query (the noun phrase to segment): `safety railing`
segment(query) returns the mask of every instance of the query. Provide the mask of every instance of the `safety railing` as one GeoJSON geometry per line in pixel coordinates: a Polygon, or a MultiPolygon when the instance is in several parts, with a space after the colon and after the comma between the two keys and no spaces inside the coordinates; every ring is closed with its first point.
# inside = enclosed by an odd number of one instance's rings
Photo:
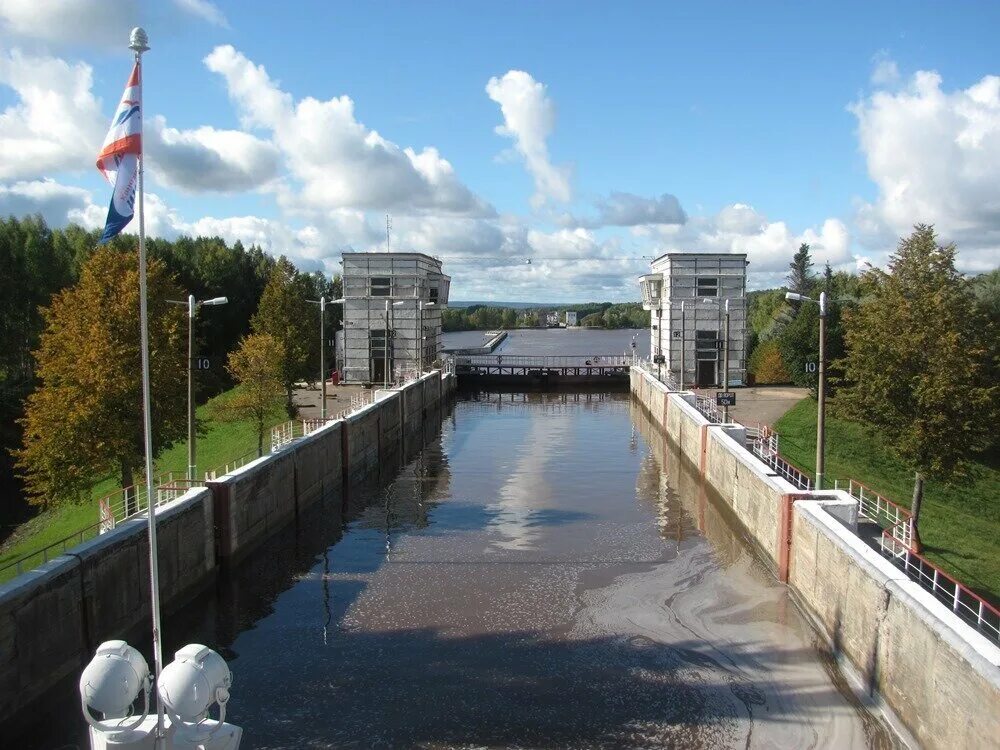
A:
{"type": "Polygon", "coordinates": [[[893,535],[891,529],[884,529],[882,536],[882,551],[899,566],[909,577],[931,593],[956,614],[993,642],[1000,645],[1000,611],[921,555],[915,552],[893,535]]]}
{"type": "MultiPolygon", "coordinates": [[[[860,482],[853,479],[848,479],[848,493],[858,501],[859,518],[878,524],[884,530],[888,530],[895,539],[907,548],[912,548],[912,525],[911,514],[909,510],[889,500],[860,482]]],[[[840,489],[840,482],[834,482],[835,489],[840,489]]]]}
{"type": "Polygon", "coordinates": [[[273,452],[297,439],[311,434],[334,419],[312,418],[305,418],[300,420],[289,420],[271,428],[271,451],[273,452]]]}
{"type": "MultiPolygon", "coordinates": [[[[0,566],[0,581],[44,564],[73,547],[99,535],[112,530],[125,521],[145,514],[149,506],[145,483],[110,492],[98,500],[98,520],[49,544],[20,556],[0,566]]],[[[179,497],[199,483],[188,480],[184,474],[168,472],[157,476],[154,480],[154,507],[159,507],[179,497]]]]}
{"type": "Polygon", "coordinates": [[[469,366],[498,366],[521,367],[553,368],[562,367],[621,367],[631,365],[634,361],[633,357],[624,355],[609,355],[547,356],[490,354],[492,355],[456,355],[454,359],[458,367],[469,366]]]}
{"type": "Polygon", "coordinates": [[[773,429],[766,425],[758,424],[756,431],[751,433],[752,437],[751,448],[752,453],[765,463],[775,472],[798,489],[809,491],[812,487],[812,478],[779,454],[779,435],[773,429]]]}
{"type": "Polygon", "coordinates": [[[716,404],[714,399],[708,396],[696,395],[696,408],[704,417],[714,424],[720,424],[724,422],[722,412],[716,404]]]}
{"type": "Polygon", "coordinates": [[[646,360],[641,360],[635,359],[632,364],[639,367],[647,372],[653,377],[666,386],[668,390],[676,392],[680,390],[679,386],[669,369],[646,360]]]}

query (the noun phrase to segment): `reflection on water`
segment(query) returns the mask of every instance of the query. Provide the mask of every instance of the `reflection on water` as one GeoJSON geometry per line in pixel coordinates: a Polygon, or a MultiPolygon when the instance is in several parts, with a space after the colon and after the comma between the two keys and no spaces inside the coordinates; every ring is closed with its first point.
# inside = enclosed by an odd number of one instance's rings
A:
{"type": "MultiPolygon", "coordinates": [[[[224,652],[236,676],[229,716],[244,727],[246,748],[343,747],[861,747],[886,745],[886,734],[837,690],[812,647],[810,634],[785,595],[702,490],[700,482],[624,394],[504,394],[467,395],[420,451],[412,444],[405,466],[351,498],[352,514],[342,523],[337,502],[324,507],[274,539],[204,597],[168,620],[169,648],[196,639],[224,652]]],[[[73,712],[64,714],[58,740],[83,737],[73,712]]]]}

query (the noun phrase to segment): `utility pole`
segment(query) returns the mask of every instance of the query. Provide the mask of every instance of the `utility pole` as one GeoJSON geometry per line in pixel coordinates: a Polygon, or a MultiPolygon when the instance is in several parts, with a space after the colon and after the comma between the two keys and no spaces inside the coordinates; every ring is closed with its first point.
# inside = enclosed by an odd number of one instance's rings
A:
{"type": "Polygon", "coordinates": [[[189,293],[188,300],[189,334],[188,339],[188,380],[187,387],[188,409],[188,465],[187,478],[192,484],[196,478],[196,458],[194,420],[195,422],[194,389],[193,384],[195,367],[194,354],[194,338],[193,334],[194,322],[197,307],[194,295],[189,293]]]}
{"type": "Polygon", "coordinates": [[[681,322],[680,331],[681,335],[680,346],[680,367],[679,390],[684,392],[685,364],[685,302],[681,301],[680,305],[681,313],[681,322]]]}
{"type": "MultiPolygon", "coordinates": [[[[724,341],[723,347],[724,351],[723,356],[724,360],[723,365],[723,391],[728,393],[729,379],[729,349],[730,323],[729,300],[725,299],[725,306],[724,341]]],[[[723,423],[729,423],[728,413],[729,409],[728,405],[723,405],[723,423]]]]}
{"type": "Polygon", "coordinates": [[[825,402],[826,328],[827,302],[826,291],[820,293],[819,300],[819,345],[817,431],[816,463],[815,490],[822,490],[825,462],[825,402]]]}
{"type": "Polygon", "coordinates": [[[326,418],[327,404],[327,382],[325,360],[325,351],[326,347],[325,336],[325,317],[326,297],[321,295],[319,300],[320,318],[320,364],[321,386],[321,406],[320,413],[321,419],[325,422],[326,418]]]}
{"type": "Polygon", "coordinates": [[[390,214],[386,213],[386,249],[387,255],[390,251],[390,241],[391,223],[391,219],[390,214]]]}

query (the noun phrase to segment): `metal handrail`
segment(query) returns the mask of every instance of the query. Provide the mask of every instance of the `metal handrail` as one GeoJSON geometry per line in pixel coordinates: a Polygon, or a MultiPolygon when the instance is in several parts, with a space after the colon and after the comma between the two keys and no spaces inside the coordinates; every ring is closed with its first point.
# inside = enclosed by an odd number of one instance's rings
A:
{"type": "Polygon", "coordinates": [[[490,354],[492,355],[456,355],[454,358],[457,366],[494,366],[537,367],[541,368],[550,367],[606,367],[613,366],[617,367],[631,365],[634,361],[631,356],[621,355],[598,355],[550,356],[518,355],[490,354]]]}
{"type": "Polygon", "coordinates": [[[952,611],[992,641],[1000,646],[1000,611],[947,573],[902,542],[893,534],[891,529],[885,529],[882,534],[881,541],[883,553],[892,560],[913,580],[930,592],[940,601],[950,607],[952,611]]]}

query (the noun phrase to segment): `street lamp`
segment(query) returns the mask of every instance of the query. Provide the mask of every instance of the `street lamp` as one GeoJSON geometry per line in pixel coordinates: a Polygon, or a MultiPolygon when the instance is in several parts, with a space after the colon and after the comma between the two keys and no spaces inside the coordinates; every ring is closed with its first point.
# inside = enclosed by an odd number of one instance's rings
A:
{"type": "Polygon", "coordinates": [[[824,459],[825,453],[825,377],[826,331],[827,296],[825,291],[820,293],[818,301],[800,293],[787,292],[785,296],[788,301],[811,302],[819,302],[819,334],[818,379],[817,436],[816,451],[815,490],[821,490],[825,465],[824,459]]]}
{"type": "Polygon", "coordinates": [[[169,304],[187,305],[189,321],[188,352],[189,371],[188,376],[188,464],[187,479],[193,483],[196,478],[195,415],[195,407],[193,381],[194,367],[194,351],[193,324],[198,308],[202,306],[212,306],[228,304],[228,298],[223,296],[196,302],[194,295],[189,295],[187,301],[168,300],[169,304]]]}
{"type": "Polygon", "coordinates": [[[402,300],[390,303],[388,298],[385,304],[385,323],[386,327],[384,341],[384,388],[388,389],[390,381],[390,332],[391,328],[390,319],[391,307],[401,306],[405,303],[402,300]]]}
{"type": "MultiPolygon", "coordinates": [[[[716,299],[704,298],[702,302],[719,305],[724,309],[724,329],[723,352],[723,371],[722,388],[724,392],[728,392],[729,380],[729,351],[730,329],[730,322],[729,299],[724,300],[724,304],[720,305],[720,301],[716,299]]],[[[728,405],[723,404],[723,422],[728,424],[728,405]]]]}
{"type": "Polygon", "coordinates": [[[423,374],[424,368],[425,340],[423,319],[423,310],[427,307],[431,307],[436,305],[434,301],[425,303],[422,299],[418,301],[419,315],[419,343],[418,366],[418,376],[423,374]]]}
{"type": "Polygon", "coordinates": [[[685,302],[681,301],[680,305],[681,317],[681,324],[680,328],[681,336],[680,350],[681,348],[680,365],[679,391],[684,392],[685,356],[686,335],[685,324],[685,302]]]}
{"type": "Polygon", "coordinates": [[[320,317],[320,364],[321,386],[321,403],[320,414],[321,420],[325,421],[326,417],[327,402],[327,382],[325,362],[325,312],[327,304],[341,304],[345,301],[343,298],[336,300],[328,300],[325,296],[321,296],[319,300],[307,300],[308,302],[319,305],[320,317]]]}

